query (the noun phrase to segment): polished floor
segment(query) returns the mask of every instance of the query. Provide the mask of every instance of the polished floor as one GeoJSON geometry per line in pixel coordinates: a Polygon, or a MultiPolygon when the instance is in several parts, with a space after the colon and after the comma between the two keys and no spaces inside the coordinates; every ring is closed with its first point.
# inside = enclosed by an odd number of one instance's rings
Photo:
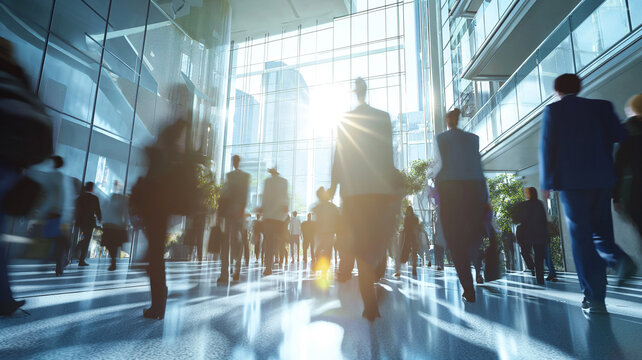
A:
{"type": "Polygon", "coordinates": [[[534,279],[526,273],[511,273],[503,279],[477,287],[477,303],[465,305],[460,299],[461,293],[453,268],[440,272],[432,268],[421,268],[417,279],[404,275],[398,280],[389,275],[378,286],[382,318],[371,324],[361,317],[361,306],[356,277],[345,283],[321,280],[302,265],[289,265],[266,278],[260,276],[261,268],[252,262],[242,270],[241,282],[217,287],[218,262],[168,263],[169,295],[168,308],[164,321],[142,319],[141,313],[149,298],[147,279],[143,267],[128,268],[124,262],[116,272],[106,272],[107,264],[103,260],[94,262],[86,269],[71,265],[63,277],[55,277],[51,265],[12,265],[10,269],[15,297],[28,300],[25,309],[31,314],[19,313],[10,318],[0,318],[0,359],[163,359],[414,359],[642,359],[642,281],[636,279],[626,287],[609,286],[607,304],[610,314],[585,318],[579,306],[581,298],[577,281],[573,274],[562,274],[559,281],[544,288],[533,285],[534,279]]]}

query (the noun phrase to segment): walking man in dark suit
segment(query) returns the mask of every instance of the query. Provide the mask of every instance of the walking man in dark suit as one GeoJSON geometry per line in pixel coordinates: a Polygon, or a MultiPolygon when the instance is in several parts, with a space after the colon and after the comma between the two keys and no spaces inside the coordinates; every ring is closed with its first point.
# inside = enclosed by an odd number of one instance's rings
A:
{"type": "Polygon", "coordinates": [[[76,199],[75,208],[75,214],[76,226],[79,228],[82,239],[79,243],[80,253],[79,263],[78,266],[88,266],[89,264],[85,261],[94,229],[98,222],[102,221],[102,216],[98,198],[92,193],[94,189],[94,182],[86,182],[83,193],[76,199]]]}
{"type": "Polygon", "coordinates": [[[221,247],[221,274],[217,282],[226,283],[229,281],[230,249],[232,254],[232,260],[236,260],[235,269],[233,276],[233,281],[238,281],[240,276],[242,249],[243,244],[242,239],[244,227],[245,215],[250,179],[250,175],[239,168],[241,158],[237,155],[233,155],[232,160],[234,170],[226,174],[226,179],[222,196],[224,198],[222,202],[225,204],[222,215],[225,220],[225,233],[221,247]]]}
{"type": "Polygon", "coordinates": [[[456,108],[446,114],[446,122],[448,130],[436,136],[436,140],[438,157],[436,167],[439,171],[435,179],[440,201],[439,214],[442,224],[444,237],[452,256],[459,279],[464,291],[462,295],[463,300],[467,302],[475,302],[476,298],[470,266],[472,261],[478,257],[481,243],[480,231],[487,213],[490,209],[488,205],[488,193],[482,169],[478,136],[458,129],[460,111],[456,108]]]}
{"type": "Polygon", "coordinates": [[[555,79],[554,87],[561,100],[547,106],[543,111],[540,151],[540,179],[545,199],[550,189],[559,191],[571,236],[573,254],[580,285],[584,295],[582,309],[587,313],[605,313],[606,277],[606,265],[615,268],[621,281],[633,275],[636,269],[631,259],[615,244],[611,208],[611,191],[616,181],[613,162],[613,144],[625,139],[627,133],[614,111],[612,104],[608,101],[588,99],[576,96],[582,88],[580,78],[573,74],[564,74],[555,79]]]}

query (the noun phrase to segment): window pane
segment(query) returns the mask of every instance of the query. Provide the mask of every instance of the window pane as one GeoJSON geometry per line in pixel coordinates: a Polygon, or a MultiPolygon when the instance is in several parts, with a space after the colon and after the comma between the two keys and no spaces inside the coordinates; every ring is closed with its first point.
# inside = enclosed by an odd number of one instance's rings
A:
{"type": "Polygon", "coordinates": [[[582,69],[598,56],[607,50],[626,34],[629,32],[628,22],[624,0],[606,0],[603,4],[598,7],[589,17],[582,21],[580,25],[575,28],[573,32],[573,37],[575,52],[575,57],[578,67],[578,71],[582,69]]]}
{"type": "Polygon", "coordinates": [[[105,21],[93,10],[80,0],[67,0],[65,1],[57,1],[55,6],[51,28],[52,32],[67,44],[73,47],[100,62],[101,47],[103,43],[105,31],[105,21]]]}
{"type": "Polygon", "coordinates": [[[536,66],[530,73],[518,80],[517,87],[517,97],[519,108],[519,115],[520,119],[523,118],[531,111],[541,103],[541,94],[539,84],[538,68],[536,66]]]}
{"type": "Polygon", "coordinates": [[[561,74],[575,72],[572,55],[570,40],[570,36],[568,36],[558,44],[539,64],[540,70],[540,76],[542,87],[542,98],[545,99],[554,94],[554,90],[553,87],[555,78],[561,74]]]}
{"type": "Polygon", "coordinates": [[[386,19],[384,10],[380,10],[378,11],[370,12],[368,15],[368,41],[370,42],[384,39],[386,36],[386,30],[385,23],[386,19]]]}
{"type": "MultiPolygon", "coordinates": [[[[78,53],[74,54],[67,52],[63,53],[51,43],[48,48],[43,70],[40,91],[40,96],[46,104],[57,110],[75,117],[81,120],[89,122],[93,105],[98,74],[98,64],[78,53]],[[71,57],[66,54],[77,56],[71,57]]],[[[51,42],[55,43],[55,39],[50,38],[51,42]]]]}

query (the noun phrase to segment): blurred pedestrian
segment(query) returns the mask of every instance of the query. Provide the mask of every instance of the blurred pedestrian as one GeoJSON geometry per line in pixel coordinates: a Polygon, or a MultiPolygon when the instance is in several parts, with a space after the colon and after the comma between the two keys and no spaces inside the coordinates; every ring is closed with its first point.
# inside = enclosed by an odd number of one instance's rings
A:
{"type": "Polygon", "coordinates": [[[75,206],[75,222],[80,231],[81,240],[79,243],[80,255],[78,267],[90,266],[86,261],[90,244],[94,230],[97,226],[98,222],[102,222],[102,215],[99,201],[97,196],[93,194],[94,186],[94,182],[86,182],[82,194],[76,199],[75,206]]]}
{"type": "Polygon", "coordinates": [[[129,206],[127,198],[122,192],[122,187],[118,181],[114,181],[113,191],[105,207],[103,221],[103,232],[101,240],[102,245],[106,247],[109,253],[111,261],[108,271],[112,271],[116,270],[117,262],[117,258],[119,258],[119,250],[122,245],[129,240],[129,206]]]}
{"type": "MultiPolygon", "coordinates": [[[[0,116],[2,120],[0,127],[0,228],[4,225],[5,215],[14,216],[26,216],[36,204],[41,185],[21,174],[23,170],[48,158],[53,153],[53,136],[51,120],[41,102],[30,88],[28,79],[25,73],[15,60],[12,43],[4,38],[0,38],[0,116]]],[[[0,240],[0,315],[8,317],[25,304],[24,300],[15,301],[10,287],[7,266],[6,244],[0,240]]]]}
{"type": "Polygon", "coordinates": [[[363,316],[372,322],[380,316],[374,289],[374,284],[386,269],[386,251],[396,229],[395,216],[399,209],[402,189],[402,176],[394,165],[392,139],[392,126],[389,115],[385,112],[372,107],[365,102],[367,86],[363,79],[357,78],[355,82],[355,89],[358,105],[353,111],[347,113],[337,129],[337,138],[332,167],[331,185],[328,196],[332,199],[338,186],[342,200],[342,214],[345,218],[353,238],[352,250],[356,256],[359,275],[359,285],[364,307],[363,316]]]}

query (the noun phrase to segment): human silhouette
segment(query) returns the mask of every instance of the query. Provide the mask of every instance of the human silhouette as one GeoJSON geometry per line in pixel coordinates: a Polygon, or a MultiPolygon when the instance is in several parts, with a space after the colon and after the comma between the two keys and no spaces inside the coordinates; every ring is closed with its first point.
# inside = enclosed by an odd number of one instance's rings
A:
{"type": "Polygon", "coordinates": [[[616,185],[614,191],[614,201],[615,209],[633,222],[642,237],[642,94],[637,94],[627,101],[627,107],[633,115],[624,123],[629,132],[629,137],[621,142],[616,154],[615,161],[615,168],[617,179],[616,185]]]}
{"type": "Polygon", "coordinates": [[[337,128],[337,137],[331,176],[332,184],[328,192],[331,199],[339,186],[342,199],[342,214],[345,218],[353,236],[353,251],[356,256],[359,273],[359,286],[364,305],[363,316],[371,321],[380,316],[374,290],[374,283],[383,272],[381,268],[385,269],[386,251],[395,230],[395,217],[402,186],[401,175],[394,166],[392,140],[392,128],[389,115],[366,104],[367,85],[363,79],[357,78],[355,82],[355,92],[359,105],[352,111],[347,113],[337,128]]]}
{"type": "Polygon", "coordinates": [[[282,240],[284,232],[284,226],[287,216],[289,199],[288,192],[288,183],[286,179],[281,176],[274,166],[267,171],[272,175],[266,179],[264,183],[263,192],[260,210],[263,220],[264,249],[265,253],[264,257],[265,269],[263,275],[266,276],[271,275],[275,257],[282,246],[282,240]]]}
{"type": "Polygon", "coordinates": [[[82,239],[79,243],[80,255],[78,266],[84,267],[90,265],[85,261],[88,254],[89,245],[92,238],[93,232],[97,225],[97,223],[102,221],[102,215],[99,201],[96,195],[93,194],[94,186],[94,182],[86,182],[82,192],[75,201],[75,222],[80,231],[80,235],[82,239]]]}
{"type": "Polygon", "coordinates": [[[414,213],[412,206],[407,206],[403,223],[402,242],[402,247],[401,262],[411,262],[412,266],[412,275],[417,276],[418,241],[419,223],[417,216],[414,213]]]}
{"type": "Polygon", "coordinates": [[[533,249],[534,253],[534,266],[536,277],[537,285],[545,285],[544,276],[544,263],[546,256],[546,249],[549,241],[546,210],[542,202],[538,200],[537,190],[533,187],[527,187],[524,191],[527,200],[517,204],[513,210],[513,218],[514,222],[519,223],[523,230],[520,234],[523,238],[523,242],[533,249]]]}
{"type": "Polygon", "coordinates": [[[70,242],[68,237],[63,230],[63,217],[65,193],[64,192],[64,176],[60,170],[64,165],[64,161],[62,157],[58,156],[52,156],[53,166],[52,170],[47,173],[43,184],[46,194],[46,198],[45,203],[40,210],[40,216],[45,221],[43,229],[43,237],[50,239],[53,243],[54,253],[54,259],[56,264],[55,271],[56,276],[61,276],[67,263],[70,242]]]}
{"type": "Polygon", "coordinates": [[[255,219],[252,223],[251,235],[254,248],[255,258],[257,262],[261,259],[262,249],[263,236],[262,231],[263,225],[259,214],[257,214],[255,219]]]}
{"type": "Polygon", "coordinates": [[[226,174],[226,178],[221,197],[221,201],[224,205],[219,215],[223,217],[225,221],[225,235],[223,239],[221,250],[221,274],[217,282],[226,284],[229,280],[230,256],[230,251],[232,254],[232,258],[235,262],[235,270],[232,277],[234,281],[238,281],[240,277],[242,250],[244,241],[242,238],[244,233],[245,213],[249,188],[250,178],[249,174],[239,169],[241,158],[237,155],[233,155],[232,160],[233,170],[226,174]]]}
{"type": "Polygon", "coordinates": [[[129,206],[127,198],[122,192],[122,187],[118,181],[114,181],[113,192],[107,202],[103,212],[103,231],[101,243],[108,249],[111,261],[108,270],[112,271],[116,270],[116,260],[119,256],[119,249],[125,242],[129,241],[129,206]]]}
{"type": "MultiPolygon", "coordinates": [[[[20,65],[15,60],[12,42],[0,37],[0,115],[2,119],[0,135],[0,205],[0,227],[4,226],[5,215],[16,216],[26,216],[36,205],[39,184],[21,174],[23,170],[48,158],[53,153],[53,138],[52,123],[42,103],[30,88],[28,78],[20,65]]],[[[0,240],[0,316],[9,316],[25,304],[24,300],[15,301],[8,278],[6,246],[5,242],[0,240]]]]}
{"type": "Polygon", "coordinates": [[[303,262],[307,264],[308,258],[308,247],[310,250],[310,258],[313,265],[316,261],[315,260],[315,232],[316,228],[315,224],[312,220],[312,213],[307,213],[307,220],[302,223],[301,228],[303,239],[302,247],[303,253],[303,262]]]}
{"type": "Polygon", "coordinates": [[[440,200],[439,214],[443,229],[446,242],[451,253],[460,282],[464,290],[462,297],[464,301],[475,302],[476,298],[470,267],[471,262],[478,254],[481,243],[480,231],[487,211],[490,211],[488,204],[488,193],[485,179],[482,170],[478,136],[461,130],[457,128],[460,114],[459,109],[455,109],[446,114],[447,131],[437,135],[436,139],[438,156],[437,166],[439,171],[436,177],[436,185],[440,200]]]}
{"type": "Polygon", "coordinates": [[[636,267],[628,255],[615,244],[611,208],[612,189],[616,183],[613,159],[613,146],[626,138],[627,132],[615,113],[612,105],[609,101],[588,99],[577,96],[581,89],[581,80],[575,74],[563,74],[555,79],[554,88],[561,99],[545,107],[542,118],[540,149],[540,179],[545,199],[549,190],[558,190],[571,235],[573,255],[581,288],[585,297],[581,307],[587,314],[607,312],[604,302],[606,291],[606,265],[616,268],[620,283],[635,273],[636,267]]]}
{"type": "Polygon", "coordinates": [[[311,209],[315,217],[316,231],[315,236],[317,262],[315,264],[314,270],[321,270],[321,279],[326,279],[330,264],[332,253],[332,249],[338,221],[339,217],[339,212],[336,206],[331,201],[329,194],[324,187],[320,187],[316,193],[318,200],[317,204],[311,209]]]}
{"type": "Polygon", "coordinates": [[[292,259],[292,263],[294,263],[295,257],[297,262],[299,262],[300,241],[301,233],[301,223],[298,217],[298,212],[294,211],[290,220],[289,225],[289,231],[290,235],[289,239],[290,249],[292,259]]]}
{"type": "Polygon", "coordinates": [[[500,238],[501,238],[504,253],[506,270],[514,270],[515,262],[514,254],[514,250],[515,236],[513,232],[509,230],[503,231],[500,238]]]}
{"type": "Polygon", "coordinates": [[[166,249],[168,219],[170,215],[193,215],[199,212],[205,211],[202,200],[202,194],[198,191],[197,164],[195,158],[186,153],[187,122],[183,120],[177,120],[164,128],[160,133],[156,142],[145,149],[148,159],[149,167],[145,176],[139,179],[132,189],[130,200],[132,213],[140,218],[148,243],[147,258],[149,263],[147,270],[150,279],[151,307],[143,310],[143,317],[153,319],[163,319],[165,314],[168,291],[166,282],[164,256],[166,249]]]}

